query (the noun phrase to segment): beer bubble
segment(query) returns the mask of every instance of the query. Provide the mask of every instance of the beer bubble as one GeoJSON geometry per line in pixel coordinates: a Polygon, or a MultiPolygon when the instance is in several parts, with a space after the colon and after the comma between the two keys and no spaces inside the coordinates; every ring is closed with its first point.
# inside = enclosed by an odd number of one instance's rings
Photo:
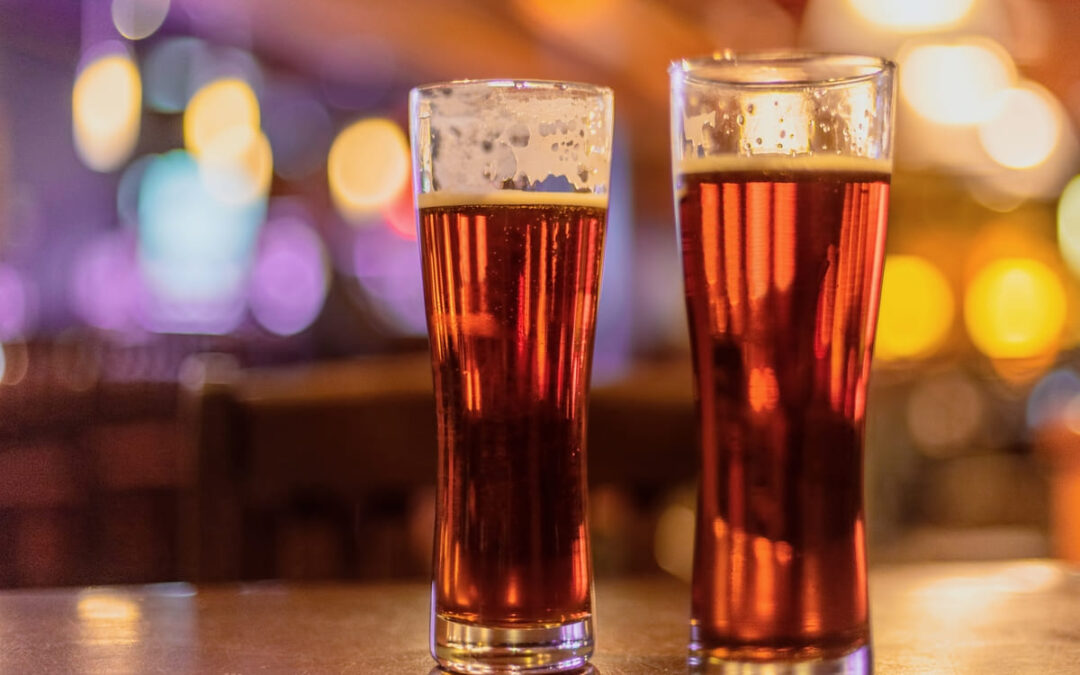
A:
{"type": "Polygon", "coordinates": [[[755,141],[757,145],[761,145],[763,143],[763,139],[761,137],[757,137],[755,140],[755,141]]]}
{"type": "Polygon", "coordinates": [[[787,134],[786,130],[781,129],[779,133],[779,137],[782,139],[786,137],[788,135],[787,134]]]}
{"type": "Polygon", "coordinates": [[[739,114],[736,119],[736,120],[739,125],[743,125],[745,123],[745,119],[744,115],[740,114],[739,114]]]}
{"type": "Polygon", "coordinates": [[[747,113],[751,115],[753,115],[755,110],[755,107],[753,103],[751,103],[747,105],[747,113]]]}

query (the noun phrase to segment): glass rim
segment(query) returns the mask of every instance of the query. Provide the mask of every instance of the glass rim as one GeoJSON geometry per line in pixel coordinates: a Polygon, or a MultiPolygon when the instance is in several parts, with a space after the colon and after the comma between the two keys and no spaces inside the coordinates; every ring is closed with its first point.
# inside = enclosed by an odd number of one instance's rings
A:
{"type": "Polygon", "coordinates": [[[894,62],[886,58],[860,54],[800,51],[735,52],[727,50],[709,55],[673,60],[667,70],[672,78],[679,76],[682,82],[728,86],[734,88],[763,88],[772,89],[843,86],[872,80],[895,71],[896,66],[894,62]],[[770,79],[752,80],[723,75],[724,71],[734,73],[744,69],[759,69],[781,67],[797,67],[801,65],[815,65],[833,67],[841,74],[834,77],[813,77],[805,76],[794,78],[774,77],[770,79]],[[712,74],[702,74],[713,68],[712,74]]]}
{"type": "Polygon", "coordinates": [[[419,85],[411,89],[412,96],[423,95],[444,89],[465,90],[489,90],[494,89],[549,92],[565,92],[570,95],[584,95],[613,96],[613,88],[606,86],[580,82],[548,79],[486,78],[484,79],[462,79],[419,85]]]}

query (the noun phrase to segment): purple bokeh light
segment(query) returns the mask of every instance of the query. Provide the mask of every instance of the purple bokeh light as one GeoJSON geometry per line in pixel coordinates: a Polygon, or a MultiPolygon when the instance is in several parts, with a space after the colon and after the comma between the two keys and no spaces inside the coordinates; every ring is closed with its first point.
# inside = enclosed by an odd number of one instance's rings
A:
{"type": "Polygon", "coordinates": [[[135,235],[130,229],[105,231],[78,253],[72,270],[70,296],[73,311],[86,323],[100,329],[127,332],[137,329],[135,313],[143,283],[137,267],[135,235]]]}
{"type": "Polygon", "coordinates": [[[287,216],[269,221],[263,229],[249,287],[249,304],[256,321],[270,332],[284,336],[296,334],[308,328],[321,312],[326,296],[328,284],[328,265],[321,241],[316,232],[299,217],[287,216]]]}
{"type": "Polygon", "coordinates": [[[28,325],[29,301],[27,288],[21,276],[17,270],[9,265],[0,263],[0,340],[10,340],[25,335],[28,325]]]}
{"type": "Polygon", "coordinates": [[[379,315],[401,334],[416,336],[426,334],[426,317],[423,294],[422,275],[418,241],[403,239],[389,224],[378,224],[357,231],[354,240],[353,255],[354,273],[379,315]]]}

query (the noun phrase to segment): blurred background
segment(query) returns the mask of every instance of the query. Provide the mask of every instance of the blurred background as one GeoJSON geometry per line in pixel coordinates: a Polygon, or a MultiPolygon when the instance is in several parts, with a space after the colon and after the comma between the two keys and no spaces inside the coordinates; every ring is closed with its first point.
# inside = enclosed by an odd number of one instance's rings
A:
{"type": "Polygon", "coordinates": [[[416,84],[467,77],[566,78],[611,85],[617,96],[617,146],[595,362],[590,431],[591,518],[597,574],[689,573],[696,458],[688,350],[670,190],[666,63],[720,49],[799,48],[884,54],[900,63],[898,142],[884,291],[868,422],[868,489],[872,562],[1058,556],[1080,561],[1080,243],[1080,57],[1080,7],[1072,0],[420,0],[405,3],[348,0],[0,0],[0,586],[265,578],[423,578],[430,559],[435,453],[434,418],[405,130],[407,91],[416,84]]]}

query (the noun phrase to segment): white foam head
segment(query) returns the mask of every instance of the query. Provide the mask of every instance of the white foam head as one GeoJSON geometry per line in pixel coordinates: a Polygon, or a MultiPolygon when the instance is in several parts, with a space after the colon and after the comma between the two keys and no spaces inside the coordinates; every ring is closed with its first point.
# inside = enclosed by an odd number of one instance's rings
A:
{"type": "Polygon", "coordinates": [[[741,172],[814,173],[868,173],[891,174],[893,164],[889,160],[830,154],[804,154],[800,155],[774,154],[739,155],[729,154],[709,157],[683,159],[677,168],[678,174],[741,172]]]}
{"type": "Polygon", "coordinates": [[[608,194],[572,192],[543,192],[516,190],[496,190],[482,193],[467,193],[444,191],[422,193],[417,196],[417,207],[421,209],[460,206],[486,206],[490,205],[511,206],[573,206],[597,208],[606,208],[608,203],[608,194]]]}

